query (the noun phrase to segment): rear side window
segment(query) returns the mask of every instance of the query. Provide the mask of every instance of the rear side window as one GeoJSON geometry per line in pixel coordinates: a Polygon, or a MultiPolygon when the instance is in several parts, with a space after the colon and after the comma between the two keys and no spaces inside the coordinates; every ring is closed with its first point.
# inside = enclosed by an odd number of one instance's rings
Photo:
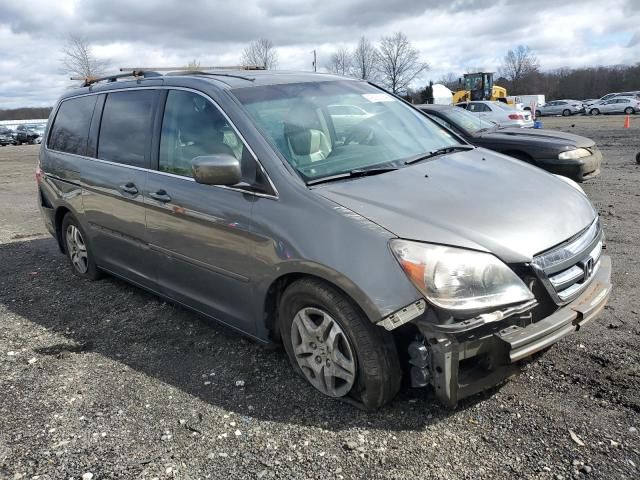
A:
{"type": "Polygon", "coordinates": [[[48,146],[52,150],[79,155],[86,155],[87,151],[87,142],[90,125],[97,96],[91,95],[87,96],[74,98],[62,102],[56,115],[50,134],[48,146]]]}
{"type": "Polygon", "coordinates": [[[155,101],[157,95],[155,90],[137,90],[135,91],[116,92],[108,94],[103,110],[98,143],[98,158],[100,159],[133,166],[145,167],[145,153],[150,142],[151,126],[153,118],[155,101]]]}

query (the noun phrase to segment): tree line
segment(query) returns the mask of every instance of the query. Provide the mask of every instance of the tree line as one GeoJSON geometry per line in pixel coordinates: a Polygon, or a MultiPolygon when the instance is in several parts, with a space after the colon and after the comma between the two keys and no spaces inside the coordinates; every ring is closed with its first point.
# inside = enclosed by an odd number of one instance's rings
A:
{"type": "Polygon", "coordinates": [[[7,120],[20,120],[43,119],[48,118],[52,108],[50,107],[36,107],[32,108],[3,109],[0,109],[0,121],[7,120]]]}

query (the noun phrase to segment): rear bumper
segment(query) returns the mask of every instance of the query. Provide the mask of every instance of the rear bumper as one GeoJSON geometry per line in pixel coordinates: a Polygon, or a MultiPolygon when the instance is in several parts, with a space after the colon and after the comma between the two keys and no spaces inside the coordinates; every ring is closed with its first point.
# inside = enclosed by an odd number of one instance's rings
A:
{"type": "Polygon", "coordinates": [[[425,322],[418,322],[418,327],[429,342],[431,354],[431,382],[435,389],[436,396],[443,404],[454,405],[461,399],[487,389],[500,383],[519,370],[518,362],[554,344],[564,337],[578,330],[598,315],[606,304],[611,290],[611,261],[609,256],[601,256],[600,267],[586,290],[572,302],[540,321],[523,326],[513,325],[483,334],[479,334],[475,331],[467,332],[461,335],[443,334],[425,322]]]}

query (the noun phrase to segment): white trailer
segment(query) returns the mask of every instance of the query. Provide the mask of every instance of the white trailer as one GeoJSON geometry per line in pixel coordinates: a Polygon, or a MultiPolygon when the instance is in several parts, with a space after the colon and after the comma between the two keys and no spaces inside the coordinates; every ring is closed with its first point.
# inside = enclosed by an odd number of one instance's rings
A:
{"type": "Polygon", "coordinates": [[[542,106],[546,104],[545,95],[540,94],[538,95],[522,95],[506,97],[509,99],[513,99],[514,102],[521,104],[524,110],[534,111],[536,106],[542,106]]]}

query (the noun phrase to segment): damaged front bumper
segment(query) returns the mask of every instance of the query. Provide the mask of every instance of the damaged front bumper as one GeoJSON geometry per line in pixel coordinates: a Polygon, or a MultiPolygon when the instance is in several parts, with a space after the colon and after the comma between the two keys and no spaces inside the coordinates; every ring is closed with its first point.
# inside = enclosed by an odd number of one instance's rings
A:
{"type": "Polygon", "coordinates": [[[477,328],[467,328],[464,324],[438,325],[428,322],[423,316],[415,322],[425,339],[424,346],[414,346],[411,355],[413,383],[433,384],[437,398],[445,404],[454,405],[461,399],[497,385],[519,370],[518,362],[550,346],[567,335],[578,330],[597,315],[606,305],[611,289],[611,257],[601,256],[599,269],[581,295],[574,300],[543,319],[532,323],[525,318],[518,322],[515,316],[504,321],[481,325],[477,328]]]}

